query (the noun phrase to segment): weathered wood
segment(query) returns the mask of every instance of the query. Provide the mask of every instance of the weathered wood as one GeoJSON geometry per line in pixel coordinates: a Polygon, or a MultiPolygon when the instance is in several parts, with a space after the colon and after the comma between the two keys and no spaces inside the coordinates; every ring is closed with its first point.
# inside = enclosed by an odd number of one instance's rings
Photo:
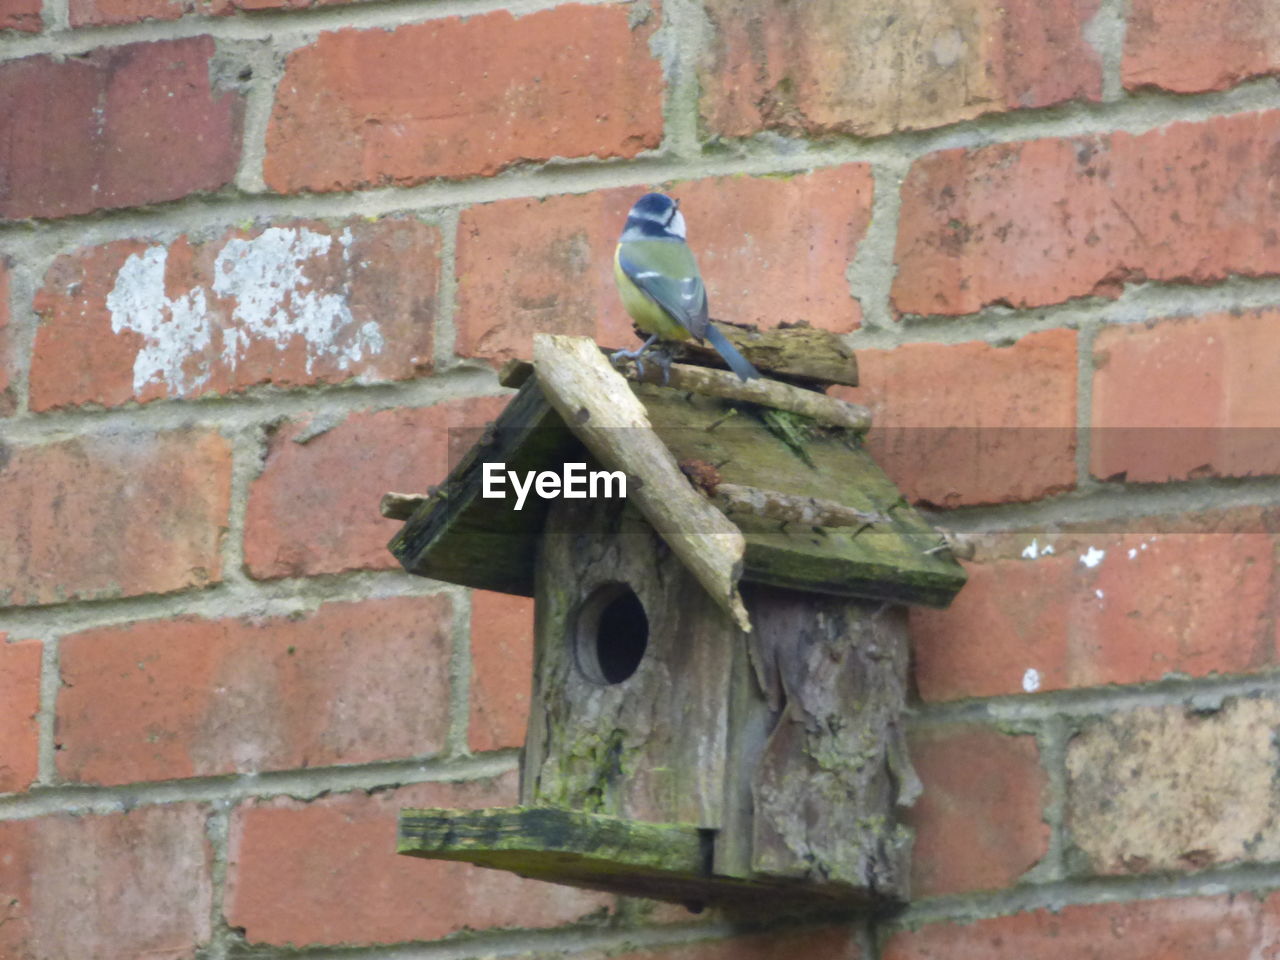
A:
{"type": "Polygon", "coordinates": [[[617,500],[579,501],[559,501],[549,513],[537,566],[535,669],[532,701],[541,707],[530,718],[522,768],[521,802],[635,818],[652,822],[684,822],[711,829],[721,824],[731,659],[741,633],[633,507],[617,500]],[[591,636],[584,634],[584,603],[609,584],[626,584],[639,600],[647,618],[647,647],[633,675],[621,682],[606,685],[588,671],[591,636]]]}
{"type": "Polygon", "coordinates": [[[920,787],[905,752],[901,717],[904,712],[908,648],[904,608],[760,587],[751,588],[751,600],[758,631],[749,639],[763,695],[777,719],[754,774],[752,865],[758,876],[800,879],[812,885],[863,889],[876,898],[907,900],[911,832],[894,822],[896,809],[913,801],[920,787]]]}
{"type": "Polygon", "coordinates": [[[708,903],[729,905],[761,903],[796,906],[812,903],[813,892],[791,884],[761,883],[714,875],[711,869],[713,833],[689,825],[644,823],[607,816],[541,807],[519,807],[480,810],[406,809],[400,813],[397,852],[421,858],[468,862],[481,866],[509,871],[520,876],[617,894],[669,900],[697,909],[708,903]]]}
{"type": "Polygon", "coordinates": [[[534,338],[534,364],[540,388],[573,432],[606,468],[625,471],[630,478],[628,494],[684,565],[745,631],[751,628],[737,586],[741,573],[745,543],[739,530],[690,486],[669,450],[653,432],[646,409],[589,338],[539,334],[534,338]]]}
{"type": "Polygon", "coordinates": [[[888,524],[890,519],[887,513],[861,510],[824,498],[799,496],[740,484],[721,482],[711,492],[712,501],[730,517],[745,513],[759,518],[818,527],[862,527],[874,524],[888,524]]]}
{"type": "MultiPolygon", "coordinates": [[[[835,334],[805,325],[785,325],[763,330],[715,320],[718,328],[759,371],[820,385],[835,384],[854,386],[858,385],[858,367],[853,351],[835,334]]],[[[709,344],[688,341],[678,346],[678,354],[690,360],[723,368],[724,362],[709,344]]]]}
{"type": "Polygon", "coordinates": [[[389,519],[407,520],[428,501],[429,496],[424,494],[409,494],[393,492],[388,492],[383,495],[380,501],[379,508],[382,517],[389,519]]]}
{"type": "Polygon", "coordinates": [[[824,425],[861,432],[871,426],[871,414],[866,408],[773,379],[761,378],[744,381],[731,372],[683,364],[672,364],[665,373],[656,362],[644,362],[642,373],[633,361],[624,361],[622,369],[628,379],[740,402],[750,402],[804,416],[824,425]]]}
{"type": "Polygon", "coordinates": [[[709,837],[693,825],[657,824],[547,807],[518,807],[473,810],[437,809],[407,809],[400,812],[397,852],[437,859],[452,859],[476,862],[477,853],[485,855],[490,865],[518,871],[533,866],[532,858],[547,854],[577,854],[583,866],[594,863],[596,870],[639,868],[666,871],[694,878],[708,874],[709,837]]]}
{"type": "Polygon", "coordinates": [[[483,464],[502,461],[515,471],[539,470],[571,460],[585,460],[583,449],[532,381],[521,390],[451,473],[433,497],[421,504],[388,546],[407,572],[467,586],[527,596],[533,593],[533,558],[548,502],[532,496],[522,511],[515,511],[510,500],[481,499],[483,464]]]}
{"type": "MultiPolygon", "coordinates": [[[[888,515],[891,522],[870,527],[835,527],[818,532],[767,518],[735,514],[733,521],[747,540],[743,580],[834,594],[944,607],[964,582],[966,573],[947,551],[929,552],[939,545],[939,534],[910,506],[866,452],[849,443],[844,434],[818,431],[805,443],[812,469],[749,413],[738,412],[723,400],[645,384],[632,384],[633,393],[645,404],[652,425],[677,462],[702,461],[714,465],[721,480],[802,498],[813,497],[834,501],[859,511],[888,515]]],[[[390,544],[407,571],[469,586],[533,596],[534,553],[548,502],[532,496],[522,512],[514,512],[511,501],[480,499],[481,467],[486,460],[504,461],[514,470],[555,469],[568,460],[587,461],[591,470],[598,466],[543,397],[535,379],[523,386],[482,442],[457,466],[440,490],[446,496],[423,505],[390,544]]]]}
{"type": "Polygon", "coordinates": [[[865,451],[849,443],[844,435],[817,433],[805,445],[813,467],[803,463],[753,416],[731,415],[725,401],[641,383],[635,389],[662,440],[681,464],[697,460],[715,466],[720,481],[779,492],[798,498],[812,497],[834,501],[859,511],[888,516],[889,523],[815,530],[747,514],[732,517],[747,539],[744,580],[835,595],[856,596],[944,607],[966,579],[964,570],[949,557],[924,552],[938,543],[938,535],[908,503],[865,451]]]}
{"type": "MultiPolygon", "coordinates": [[[[716,874],[741,878],[754,878],[753,852],[755,804],[754,793],[756,773],[769,736],[778,721],[778,710],[765,699],[756,667],[752,661],[752,644],[748,642],[749,635],[740,634],[734,645],[729,688],[728,721],[728,739],[726,751],[723,825],[716,835],[713,866],[716,874]]],[[[743,587],[744,599],[754,619],[759,590],[755,585],[747,583],[743,587]]]]}

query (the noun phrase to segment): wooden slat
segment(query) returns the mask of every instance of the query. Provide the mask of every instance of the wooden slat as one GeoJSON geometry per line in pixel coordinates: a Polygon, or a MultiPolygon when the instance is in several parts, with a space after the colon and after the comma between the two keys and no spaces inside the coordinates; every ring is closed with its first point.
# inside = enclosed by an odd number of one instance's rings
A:
{"type": "Polygon", "coordinates": [[[522,759],[521,803],[547,805],[649,821],[687,823],[711,829],[721,825],[727,730],[727,705],[734,647],[742,642],[729,617],[672,554],[635,508],[620,500],[569,500],[556,504],[549,513],[537,566],[537,606],[533,700],[542,706],[539,722],[531,724],[522,759]],[[604,684],[583,666],[620,639],[584,614],[589,597],[626,583],[645,612],[646,645],[635,672],[620,682],[604,684]]]}
{"type": "Polygon", "coordinates": [[[572,431],[607,469],[624,471],[628,476],[628,496],[688,570],[692,572],[715,601],[744,629],[750,631],[750,624],[737,587],[745,544],[738,528],[689,485],[671,452],[653,432],[646,409],[589,338],[537,333],[534,339],[534,363],[540,388],[572,431]]]}
{"type": "Polygon", "coordinates": [[[410,573],[468,586],[527,596],[533,593],[533,558],[548,503],[532,495],[523,510],[514,512],[508,500],[482,500],[482,469],[485,462],[505,462],[512,471],[540,470],[562,463],[566,459],[584,459],[581,447],[532,381],[516,395],[486,435],[455,468],[435,496],[423,501],[389,544],[390,551],[410,573]]]}
{"type": "Polygon", "coordinates": [[[850,905],[863,902],[856,892],[782,884],[750,882],[711,874],[714,833],[688,825],[643,823],[614,817],[542,807],[519,807],[478,810],[411,809],[401,810],[397,851],[402,854],[424,858],[467,862],[536,879],[624,895],[680,902],[696,910],[707,904],[747,904],[761,901],[773,907],[811,907],[816,897],[850,905]]]}
{"type": "MultiPolygon", "coordinates": [[[[854,386],[858,385],[858,370],[855,355],[834,333],[806,326],[777,327],[763,330],[717,321],[717,327],[757,369],[766,374],[812,386],[824,386],[831,384],[854,386]]],[[[689,363],[699,363],[722,368],[726,366],[710,345],[688,341],[678,346],[677,356],[689,363]]]]}
{"type": "MultiPolygon", "coordinates": [[[[817,434],[804,445],[812,468],[749,413],[735,412],[723,401],[647,384],[632,384],[632,390],[644,404],[651,423],[678,462],[701,461],[715,466],[722,481],[791,495],[835,501],[856,510],[890,517],[889,524],[821,529],[744,516],[733,517],[747,540],[743,580],[846,596],[859,596],[944,607],[965,582],[964,570],[944,551],[938,551],[939,534],[902,500],[899,491],[864,451],[850,444],[844,433],[817,434]]],[[[390,545],[407,571],[463,585],[533,596],[533,560],[548,503],[532,496],[523,511],[514,513],[508,500],[480,500],[480,469],[485,459],[505,460],[511,469],[556,469],[568,459],[598,466],[569,432],[532,379],[525,384],[501,416],[488,442],[474,449],[443,486],[447,498],[421,506],[390,545]]]]}

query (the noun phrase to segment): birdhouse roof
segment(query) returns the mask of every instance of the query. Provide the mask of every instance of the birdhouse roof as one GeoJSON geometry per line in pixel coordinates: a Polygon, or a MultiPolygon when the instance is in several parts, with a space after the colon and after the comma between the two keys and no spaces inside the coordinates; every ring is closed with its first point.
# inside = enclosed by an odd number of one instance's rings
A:
{"type": "MultiPolygon", "coordinates": [[[[775,495],[799,503],[811,497],[821,504],[846,506],[869,520],[846,525],[781,520],[767,511],[728,509],[727,516],[746,538],[741,580],[819,593],[874,598],[900,603],[945,606],[965,582],[964,570],[945,549],[939,549],[940,536],[905,500],[863,448],[859,430],[811,427],[805,417],[767,415],[770,407],[633,379],[628,385],[647,413],[649,427],[683,470],[713,494],[719,483],[775,495]],[[789,438],[784,428],[798,424],[803,428],[789,438]]],[[[435,494],[418,506],[388,546],[408,572],[472,587],[532,597],[538,542],[551,502],[531,494],[518,512],[513,500],[482,497],[484,464],[494,461],[523,476],[528,471],[560,471],[565,463],[578,462],[601,468],[579,434],[591,412],[584,408],[568,419],[557,412],[538,377],[525,366],[513,379],[528,377],[505,409],[461,459],[435,494]]],[[[752,359],[763,369],[771,364],[757,353],[752,359]]]]}

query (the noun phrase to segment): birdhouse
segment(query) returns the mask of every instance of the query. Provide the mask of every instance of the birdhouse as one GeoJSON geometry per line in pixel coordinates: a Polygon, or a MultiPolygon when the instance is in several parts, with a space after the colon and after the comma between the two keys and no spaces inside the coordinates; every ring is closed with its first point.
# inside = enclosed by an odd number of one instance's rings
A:
{"type": "Polygon", "coordinates": [[[824,395],[829,383],[857,383],[854,359],[836,338],[807,328],[761,332],[724,328],[766,379],[743,382],[698,354],[664,372],[652,364],[618,373],[590,340],[543,335],[536,338],[533,363],[509,366],[502,379],[520,390],[431,497],[384,497],[384,513],[408,519],[389,547],[408,572],[459,584],[536,598],[533,693],[517,807],[485,810],[404,810],[400,818],[399,853],[467,862],[549,881],[694,905],[750,901],[865,904],[906,899],[911,833],[897,819],[920,789],[905,748],[903,718],[908,661],[907,606],[946,606],[965,578],[941,535],[911,508],[860,445],[869,420],[865,410],[824,395]]]}

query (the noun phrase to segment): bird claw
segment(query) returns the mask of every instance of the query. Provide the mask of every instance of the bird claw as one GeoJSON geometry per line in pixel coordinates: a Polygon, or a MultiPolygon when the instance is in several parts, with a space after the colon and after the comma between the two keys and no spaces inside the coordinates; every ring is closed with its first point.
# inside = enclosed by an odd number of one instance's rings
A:
{"type": "Polygon", "coordinates": [[[669,350],[663,346],[650,351],[650,355],[661,371],[662,373],[662,382],[665,387],[669,384],[671,367],[673,362],[673,358],[669,350]]]}
{"type": "MultiPolygon", "coordinates": [[[[616,367],[620,359],[629,359],[634,361],[638,377],[643,377],[644,371],[644,363],[643,356],[652,346],[657,339],[657,335],[653,335],[643,344],[635,350],[629,350],[621,349],[614,352],[610,355],[610,363],[616,367]]],[[[670,365],[670,358],[668,357],[666,363],[670,365]]],[[[661,361],[658,362],[661,368],[661,361]]]]}

